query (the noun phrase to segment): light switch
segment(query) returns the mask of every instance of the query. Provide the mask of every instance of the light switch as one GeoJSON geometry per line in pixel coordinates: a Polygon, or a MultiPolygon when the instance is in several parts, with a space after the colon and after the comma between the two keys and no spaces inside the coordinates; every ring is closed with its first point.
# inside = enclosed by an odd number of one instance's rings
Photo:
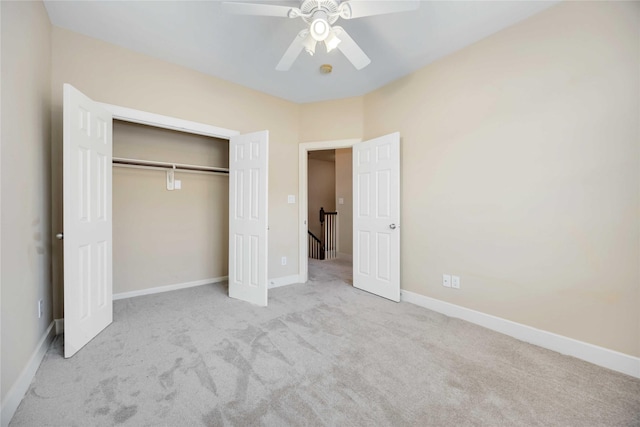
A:
{"type": "Polygon", "coordinates": [[[339,198],[338,200],[338,204],[342,205],[343,203],[344,205],[344,198],[339,198]]]}
{"type": "Polygon", "coordinates": [[[295,202],[295,195],[288,195],[288,203],[290,204],[294,204],[295,202]]]}
{"type": "Polygon", "coordinates": [[[180,190],[181,188],[181,180],[174,180],[174,189],[176,190],[180,190]]]}
{"type": "Polygon", "coordinates": [[[458,276],[452,276],[451,287],[453,288],[460,289],[460,277],[458,276]]]}

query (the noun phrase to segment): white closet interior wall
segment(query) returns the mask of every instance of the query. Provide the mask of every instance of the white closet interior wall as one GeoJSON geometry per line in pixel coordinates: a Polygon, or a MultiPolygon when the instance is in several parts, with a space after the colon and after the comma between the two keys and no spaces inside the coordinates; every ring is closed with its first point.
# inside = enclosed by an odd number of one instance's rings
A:
{"type": "MultiPolygon", "coordinates": [[[[227,275],[228,263],[228,176],[210,173],[175,172],[175,179],[181,181],[181,190],[167,191],[165,171],[113,166],[113,253],[114,267],[113,278],[114,294],[142,291],[158,287],[216,280],[227,275]]],[[[114,120],[113,133],[113,156],[118,157],[228,168],[228,140],[213,138],[114,120]]]]}

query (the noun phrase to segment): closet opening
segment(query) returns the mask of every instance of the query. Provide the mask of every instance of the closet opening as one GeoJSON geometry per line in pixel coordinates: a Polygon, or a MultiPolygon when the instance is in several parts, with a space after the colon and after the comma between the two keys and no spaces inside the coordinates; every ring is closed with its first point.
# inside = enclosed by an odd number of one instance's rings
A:
{"type": "Polygon", "coordinates": [[[125,121],[113,120],[113,297],[118,299],[226,281],[228,277],[229,229],[229,140],[150,126],[125,121]]]}

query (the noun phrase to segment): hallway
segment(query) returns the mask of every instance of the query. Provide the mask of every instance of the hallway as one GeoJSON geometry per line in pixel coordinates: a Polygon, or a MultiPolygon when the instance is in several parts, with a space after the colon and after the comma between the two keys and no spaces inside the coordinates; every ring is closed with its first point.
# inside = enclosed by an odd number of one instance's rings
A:
{"type": "Polygon", "coordinates": [[[318,281],[322,282],[339,280],[353,287],[353,275],[352,260],[344,258],[338,258],[330,260],[318,260],[309,258],[308,261],[309,281],[318,281]]]}

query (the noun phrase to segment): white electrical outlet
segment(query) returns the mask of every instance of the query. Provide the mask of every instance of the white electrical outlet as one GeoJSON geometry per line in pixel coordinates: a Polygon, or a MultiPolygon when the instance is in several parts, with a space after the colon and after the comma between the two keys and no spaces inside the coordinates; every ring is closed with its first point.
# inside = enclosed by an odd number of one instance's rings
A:
{"type": "Polygon", "coordinates": [[[38,300],[38,318],[42,318],[43,314],[43,306],[44,302],[43,299],[39,299],[41,300],[38,300]]]}
{"type": "Polygon", "coordinates": [[[460,277],[458,276],[452,276],[451,287],[453,288],[460,289],[460,277]]]}
{"type": "Polygon", "coordinates": [[[442,285],[446,287],[451,287],[451,275],[445,274],[443,274],[443,276],[442,285]]]}
{"type": "Polygon", "coordinates": [[[283,266],[287,264],[287,258],[288,257],[284,256],[281,259],[281,263],[283,266]]]}

